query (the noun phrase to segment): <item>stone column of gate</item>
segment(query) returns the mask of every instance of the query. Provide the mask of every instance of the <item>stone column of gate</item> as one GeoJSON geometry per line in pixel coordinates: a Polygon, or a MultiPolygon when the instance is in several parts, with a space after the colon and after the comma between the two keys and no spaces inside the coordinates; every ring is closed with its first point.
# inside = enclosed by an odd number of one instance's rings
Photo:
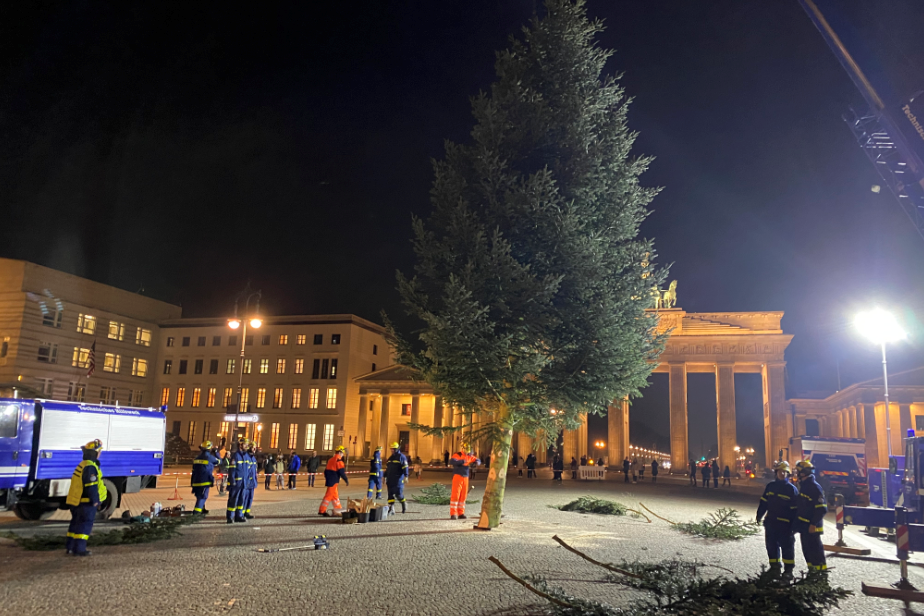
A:
{"type": "MultiPolygon", "coordinates": [[[[521,431],[517,433],[517,440],[516,447],[518,455],[525,461],[526,457],[532,452],[532,439],[525,432],[521,431]]],[[[523,462],[518,461],[518,467],[522,469],[523,462]]],[[[567,463],[570,463],[570,459],[568,459],[567,463]]]]}
{"type": "MultiPolygon", "coordinates": [[[[432,426],[435,428],[444,426],[444,420],[443,403],[441,395],[434,398],[434,410],[432,426]]],[[[432,443],[431,460],[438,460],[442,461],[444,448],[442,436],[434,435],[432,438],[432,443]]]]}
{"type": "Polygon", "coordinates": [[[357,445],[354,451],[350,455],[360,457],[365,455],[365,439],[368,420],[368,408],[367,395],[361,394],[359,398],[359,406],[357,430],[357,445]]]}
{"type": "Polygon", "coordinates": [[[717,422],[719,465],[722,470],[726,465],[730,468],[735,468],[735,459],[736,453],[734,449],[737,441],[736,430],[736,413],[734,379],[734,365],[721,363],[716,365],[717,422]]]}
{"type": "MultiPolygon", "coordinates": [[[[416,457],[420,456],[420,434],[418,430],[410,429],[409,433],[408,454],[411,461],[416,457]]],[[[419,391],[411,391],[412,398],[410,423],[420,424],[420,395],[419,391]]]]}
{"type": "MultiPolygon", "coordinates": [[[[912,422],[911,405],[907,403],[899,403],[899,412],[901,431],[901,438],[904,439],[908,434],[909,429],[913,427],[912,422]]],[[[904,446],[901,450],[897,455],[904,455],[904,446]]]]}
{"type": "Polygon", "coordinates": [[[862,404],[858,404],[853,407],[856,422],[857,426],[857,437],[865,439],[865,417],[864,408],[862,404]]]}
{"type": "Polygon", "coordinates": [[[572,456],[580,461],[580,455],[578,447],[579,429],[571,430],[565,429],[563,432],[563,453],[564,463],[567,468],[569,466],[572,456]]]}
{"type": "Polygon", "coordinates": [[[670,434],[671,450],[671,472],[684,474],[687,470],[689,460],[688,447],[688,431],[686,365],[682,363],[669,365],[670,434]]]}
{"type": "Polygon", "coordinates": [[[370,441],[370,456],[373,454],[376,447],[381,445],[382,438],[380,438],[381,428],[381,423],[380,419],[381,415],[380,409],[381,401],[381,396],[377,396],[378,399],[373,399],[373,407],[370,411],[371,434],[370,441]],[[378,416],[376,410],[376,406],[379,406],[378,416]]]}
{"type": "Polygon", "coordinates": [[[880,457],[879,436],[876,413],[874,405],[870,404],[859,403],[857,406],[858,415],[863,418],[864,427],[865,451],[866,462],[868,468],[882,468],[882,462],[886,460],[885,453],[880,457]]]}
{"type": "MultiPolygon", "coordinates": [[[[607,443],[609,462],[609,468],[621,468],[622,462],[628,454],[629,436],[629,403],[628,399],[616,401],[608,407],[608,436],[607,443]]],[[[566,463],[571,461],[567,459],[566,463]]]]}
{"type": "MultiPolygon", "coordinates": [[[[581,425],[577,431],[577,444],[578,460],[582,456],[592,457],[593,453],[589,453],[588,445],[588,417],[586,413],[581,415],[581,425]]],[[[570,457],[567,462],[570,463],[570,457]]]]}
{"type": "Polygon", "coordinates": [[[768,417],[765,428],[768,432],[768,449],[765,453],[766,465],[769,467],[778,454],[779,449],[789,447],[789,439],[791,435],[791,425],[789,415],[785,408],[785,391],[784,376],[785,362],[778,362],[764,364],[761,371],[763,384],[764,404],[768,417]]]}
{"type": "Polygon", "coordinates": [[[381,397],[381,416],[379,432],[379,441],[378,445],[383,447],[383,453],[383,457],[387,457],[384,454],[389,451],[389,447],[390,443],[388,442],[390,425],[389,395],[387,391],[383,391],[381,397]]]}

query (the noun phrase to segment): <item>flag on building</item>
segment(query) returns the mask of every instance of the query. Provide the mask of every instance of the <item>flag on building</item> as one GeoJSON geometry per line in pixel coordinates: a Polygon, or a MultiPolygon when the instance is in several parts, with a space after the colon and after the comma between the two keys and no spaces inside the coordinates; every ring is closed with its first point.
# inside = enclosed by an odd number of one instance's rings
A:
{"type": "Polygon", "coordinates": [[[95,340],[91,346],[88,358],[88,367],[87,376],[88,378],[94,374],[96,365],[95,362],[95,340]]]}

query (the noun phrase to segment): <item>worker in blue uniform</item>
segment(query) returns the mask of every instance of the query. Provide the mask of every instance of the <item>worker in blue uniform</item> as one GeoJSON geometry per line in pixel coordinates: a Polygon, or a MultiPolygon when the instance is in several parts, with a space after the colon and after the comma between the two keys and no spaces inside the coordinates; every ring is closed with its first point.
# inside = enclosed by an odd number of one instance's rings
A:
{"type": "Polygon", "coordinates": [[[827,510],[826,500],[823,490],[816,480],[814,474],[814,467],[810,461],[804,460],[797,463],[796,468],[799,479],[799,490],[800,494],[797,500],[797,515],[794,530],[800,533],[801,548],[809,570],[827,571],[825,554],[822,540],[823,532],[823,520],[827,510]]]}
{"type": "Polygon", "coordinates": [[[245,452],[247,460],[248,473],[246,478],[244,487],[245,491],[243,501],[243,517],[246,519],[254,519],[251,511],[254,495],[258,482],[258,466],[256,460],[256,443],[250,442],[245,452]]]}
{"type": "Polygon", "coordinates": [[[103,475],[98,463],[98,458],[102,448],[102,442],[97,439],[81,447],[84,459],[78,464],[72,476],[70,488],[66,500],[71,512],[71,521],[67,531],[66,550],[67,555],[88,556],[92,553],[87,550],[87,545],[99,507],[106,501],[108,493],[103,481],[103,475]]]}
{"type": "Polygon", "coordinates": [[[388,493],[388,504],[391,508],[392,513],[394,513],[394,502],[400,502],[402,509],[402,513],[406,513],[406,500],[404,496],[404,484],[407,480],[409,476],[408,460],[405,455],[401,453],[399,443],[395,442],[391,445],[392,453],[387,461],[385,473],[385,480],[388,493]]]}
{"type": "Polygon", "coordinates": [[[200,446],[200,453],[193,461],[191,480],[192,493],[196,496],[196,502],[193,513],[205,515],[210,512],[205,508],[210,489],[214,484],[213,470],[220,461],[214,454],[211,441],[205,441],[200,446]]]}
{"type": "Polygon", "coordinates": [[[383,477],[382,464],[382,446],[376,448],[370,463],[370,473],[367,494],[367,498],[373,498],[373,490],[375,490],[375,499],[382,499],[382,481],[383,477]]]}
{"type": "Polygon", "coordinates": [[[782,565],[783,574],[788,577],[792,575],[795,564],[793,524],[796,518],[797,499],[800,493],[788,479],[792,469],[787,461],[780,461],[774,467],[776,478],[766,486],[758,507],[756,518],[758,523],[763,522],[765,530],[765,543],[771,571],[779,573],[782,565]]]}
{"type": "Polygon", "coordinates": [[[227,523],[246,522],[243,513],[244,484],[243,480],[249,467],[245,452],[246,439],[241,439],[233,448],[230,458],[228,473],[228,492],[229,496],[227,506],[226,519],[227,523]]]}

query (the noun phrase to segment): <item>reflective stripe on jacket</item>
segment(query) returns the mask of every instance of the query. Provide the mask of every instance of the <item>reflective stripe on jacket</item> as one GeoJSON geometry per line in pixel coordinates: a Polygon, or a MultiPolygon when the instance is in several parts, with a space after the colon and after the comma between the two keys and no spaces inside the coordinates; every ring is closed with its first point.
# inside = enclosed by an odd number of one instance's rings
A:
{"type": "Polygon", "coordinates": [[[757,520],[763,519],[765,513],[764,525],[778,523],[789,526],[796,520],[796,514],[799,492],[793,484],[786,480],[774,480],[767,485],[758,507],[757,520]]]}
{"type": "Polygon", "coordinates": [[[103,475],[97,463],[91,460],[83,460],[76,468],[72,476],[71,483],[66,501],[68,505],[75,507],[82,503],[103,503],[109,495],[103,481],[103,475]]]}
{"type": "Polygon", "coordinates": [[[193,461],[191,480],[191,487],[197,487],[210,486],[214,485],[213,473],[215,465],[220,461],[207,450],[203,450],[193,461]]]}

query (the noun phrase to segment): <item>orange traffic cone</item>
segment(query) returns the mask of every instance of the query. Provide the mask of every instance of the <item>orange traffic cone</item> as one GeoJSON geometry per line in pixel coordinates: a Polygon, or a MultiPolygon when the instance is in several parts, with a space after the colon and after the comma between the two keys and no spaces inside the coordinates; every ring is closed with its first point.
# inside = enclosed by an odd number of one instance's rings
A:
{"type": "Polygon", "coordinates": [[[168,500],[183,500],[183,498],[179,495],[178,490],[178,476],[176,479],[174,495],[168,498],[168,500]]]}

